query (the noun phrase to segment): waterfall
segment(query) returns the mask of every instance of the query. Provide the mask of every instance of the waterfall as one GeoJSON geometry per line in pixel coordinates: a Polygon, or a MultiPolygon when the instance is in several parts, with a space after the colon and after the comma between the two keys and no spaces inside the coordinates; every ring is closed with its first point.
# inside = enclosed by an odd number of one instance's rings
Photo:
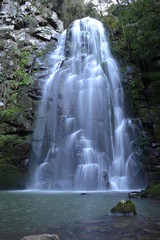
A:
{"type": "Polygon", "coordinates": [[[143,178],[141,172],[141,167],[137,160],[133,145],[135,134],[135,129],[131,120],[126,118],[124,112],[124,96],[117,65],[110,52],[103,25],[97,20],[88,17],[75,21],[70,25],[69,29],[62,34],[57,47],[53,53],[50,60],[53,66],[52,73],[44,84],[44,88],[34,133],[32,146],[34,159],[37,164],[32,183],[32,187],[36,189],[65,190],[95,191],[96,190],[121,190],[141,188],[143,185],[143,178]]]}

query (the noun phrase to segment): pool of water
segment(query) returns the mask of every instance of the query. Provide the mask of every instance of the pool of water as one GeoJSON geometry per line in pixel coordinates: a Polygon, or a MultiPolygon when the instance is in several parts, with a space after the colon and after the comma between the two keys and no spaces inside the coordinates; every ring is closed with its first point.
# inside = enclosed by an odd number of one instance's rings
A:
{"type": "Polygon", "coordinates": [[[155,239],[159,239],[160,233],[160,201],[149,199],[133,199],[136,207],[137,215],[132,217],[126,216],[111,216],[109,213],[112,207],[119,201],[123,199],[128,199],[128,192],[90,192],[85,195],[82,195],[78,192],[64,192],[66,193],[58,192],[21,191],[0,191],[0,240],[19,240],[24,236],[33,234],[52,233],[58,234],[61,239],[73,239],[77,240],[82,239],[91,239],[95,240],[108,239],[136,239],[140,240],[155,239]]]}

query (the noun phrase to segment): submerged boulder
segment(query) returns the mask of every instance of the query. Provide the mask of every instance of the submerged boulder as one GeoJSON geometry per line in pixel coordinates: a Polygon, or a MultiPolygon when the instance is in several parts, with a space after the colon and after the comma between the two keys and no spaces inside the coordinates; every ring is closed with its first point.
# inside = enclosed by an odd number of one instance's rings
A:
{"type": "Polygon", "coordinates": [[[44,234],[40,235],[32,235],[23,237],[21,240],[60,240],[60,239],[57,235],[53,234],[44,234]]]}
{"type": "Polygon", "coordinates": [[[134,203],[130,200],[121,200],[120,202],[111,209],[111,214],[118,215],[135,215],[136,213],[136,211],[134,203]]]}

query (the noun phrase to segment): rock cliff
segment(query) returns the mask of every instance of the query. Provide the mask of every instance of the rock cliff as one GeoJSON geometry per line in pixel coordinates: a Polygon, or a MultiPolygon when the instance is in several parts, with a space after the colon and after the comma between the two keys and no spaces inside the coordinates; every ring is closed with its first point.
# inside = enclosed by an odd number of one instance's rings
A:
{"type": "Polygon", "coordinates": [[[49,63],[47,61],[47,52],[55,46],[58,40],[58,36],[63,30],[63,22],[58,18],[56,13],[43,6],[37,0],[36,4],[31,1],[21,1],[4,0],[0,2],[0,54],[1,58],[0,69],[0,189],[25,188],[26,173],[30,163],[29,158],[31,147],[31,136],[33,131],[34,125],[33,119],[35,118],[38,102],[41,98],[41,92],[45,75],[48,70],[49,63]],[[46,58],[45,67],[41,60],[44,56],[46,58]]]}

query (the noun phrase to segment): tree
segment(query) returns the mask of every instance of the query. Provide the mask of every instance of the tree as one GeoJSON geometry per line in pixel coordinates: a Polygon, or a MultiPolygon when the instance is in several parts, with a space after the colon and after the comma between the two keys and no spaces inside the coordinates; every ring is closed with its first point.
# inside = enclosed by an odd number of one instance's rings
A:
{"type": "Polygon", "coordinates": [[[152,67],[155,61],[158,61],[160,53],[160,36],[159,32],[160,20],[160,1],[150,0],[138,0],[128,5],[118,5],[111,8],[110,15],[108,19],[112,17],[112,26],[114,20],[114,26],[113,33],[116,26],[119,35],[116,48],[118,52],[129,57],[131,61],[134,61],[144,69],[148,69],[152,67]]]}
{"type": "Polygon", "coordinates": [[[62,6],[61,16],[60,17],[64,23],[65,28],[66,27],[75,20],[78,19],[89,16],[95,18],[99,18],[98,13],[98,12],[95,5],[91,0],[86,3],[85,4],[84,0],[64,0],[62,6]]]}
{"type": "Polygon", "coordinates": [[[70,23],[79,18],[81,18],[85,16],[85,7],[84,0],[64,0],[63,4],[62,5],[62,13],[63,13],[61,18],[62,18],[63,23],[64,21],[64,26],[67,27],[70,23]]]}

